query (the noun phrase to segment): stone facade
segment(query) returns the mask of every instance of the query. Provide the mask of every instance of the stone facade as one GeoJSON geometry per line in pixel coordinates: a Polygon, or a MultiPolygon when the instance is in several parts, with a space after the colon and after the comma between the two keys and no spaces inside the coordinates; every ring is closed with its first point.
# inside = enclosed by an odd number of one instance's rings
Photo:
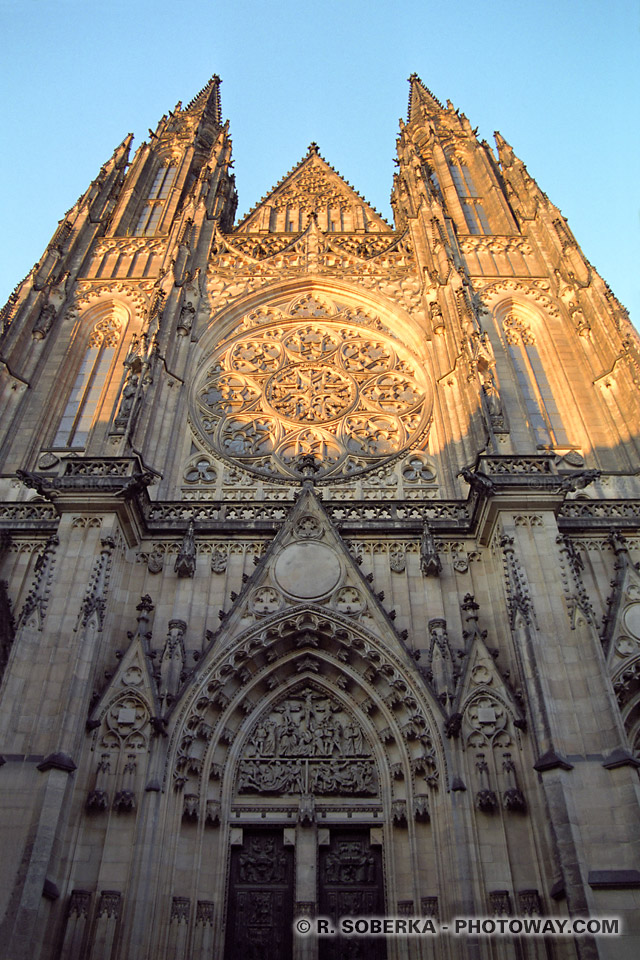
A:
{"type": "Polygon", "coordinates": [[[228,127],[221,119],[217,77],[187,107],[176,106],[129,161],[128,137],[60,223],[45,253],[2,310],[0,709],[3,955],[14,960],[154,960],[386,958],[393,960],[629,958],[638,956],[640,703],[640,349],[626,312],[583,255],[566,222],[499,133],[496,155],[452,104],[443,105],[413,76],[407,124],[401,124],[391,226],[311,147],[300,163],[238,223],[228,127]],[[292,918],[351,913],[425,917],[444,923],[457,916],[620,917],[624,937],[382,939],[367,941],[293,937],[292,918]]]}

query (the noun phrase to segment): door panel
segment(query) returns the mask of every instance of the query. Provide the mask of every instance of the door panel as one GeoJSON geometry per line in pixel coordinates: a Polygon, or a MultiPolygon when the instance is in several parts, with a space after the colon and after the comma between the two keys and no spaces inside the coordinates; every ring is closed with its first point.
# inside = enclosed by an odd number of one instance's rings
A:
{"type": "Polygon", "coordinates": [[[283,846],[283,831],[245,831],[242,847],[232,847],[225,953],[225,960],[292,960],[293,884],[293,848],[283,846]]]}
{"type": "MultiPolygon", "coordinates": [[[[330,845],[321,847],[319,858],[319,916],[329,916],[335,923],[339,917],[352,916],[382,916],[384,911],[384,894],[381,849],[370,845],[368,830],[332,831],[330,845]]],[[[319,960],[383,960],[386,956],[385,938],[341,937],[320,937],[319,942],[319,960]]]]}

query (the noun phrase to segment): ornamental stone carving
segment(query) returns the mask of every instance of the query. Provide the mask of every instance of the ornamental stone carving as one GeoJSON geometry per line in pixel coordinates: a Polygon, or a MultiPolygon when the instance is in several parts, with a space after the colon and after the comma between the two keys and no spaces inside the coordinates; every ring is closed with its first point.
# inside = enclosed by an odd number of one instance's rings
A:
{"type": "Polygon", "coordinates": [[[147,747],[148,733],[149,711],[144,701],[129,688],[128,692],[120,696],[108,708],[104,717],[102,727],[102,734],[99,741],[99,747],[103,749],[143,751],[147,747]]]}
{"type": "Polygon", "coordinates": [[[122,895],[119,891],[105,890],[101,894],[98,906],[97,913],[98,918],[105,917],[109,919],[118,919],[120,915],[122,895]]]}
{"type": "Polygon", "coordinates": [[[337,590],[332,601],[334,608],[339,612],[346,615],[357,615],[361,613],[365,610],[366,604],[365,600],[360,590],[353,586],[345,586],[337,590]]]}
{"type": "Polygon", "coordinates": [[[301,539],[318,539],[322,537],[323,533],[323,527],[317,518],[311,515],[304,515],[298,519],[294,529],[295,536],[301,539]]]}
{"type": "Polygon", "coordinates": [[[499,701],[489,696],[481,696],[474,699],[467,709],[466,714],[469,723],[472,728],[490,738],[498,731],[504,729],[507,723],[507,712],[499,701]]]}
{"type": "Polygon", "coordinates": [[[349,312],[337,308],[317,319],[294,312],[277,314],[272,323],[255,330],[246,329],[230,343],[221,346],[194,385],[192,416],[200,438],[216,453],[262,475],[300,477],[299,458],[312,454],[321,465],[321,476],[349,476],[374,467],[420,440],[426,432],[431,414],[431,388],[422,366],[405,347],[384,336],[373,335],[349,323],[349,312]]]}
{"type": "Polygon", "coordinates": [[[289,697],[258,721],[252,732],[238,771],[237,790],[240,794],[307,795],[324,796],[337,795],[368,796],[377,794],[377,777],[370,749],[360,726],[341,706],[329,697],[307,687],[299,693],[289,697]]]}
{"type": "Polygon", "coordinates": [[[283,599],[279,591],[272,587],[268,586],[263,586],[256,589],[253,593],[250,600],[250,609],[256,615],[268,615],[277,611],[283,605],[283,599]]]}

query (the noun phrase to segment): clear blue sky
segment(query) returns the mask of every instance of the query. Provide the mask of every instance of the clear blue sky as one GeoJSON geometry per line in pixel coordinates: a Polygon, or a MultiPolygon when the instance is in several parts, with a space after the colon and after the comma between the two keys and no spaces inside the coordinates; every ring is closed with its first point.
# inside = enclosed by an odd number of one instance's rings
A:
{"type": "Polygon", "coordinates": [[[4,227],[0,271],[0,304],[36,261],[61,218],[126,133],[134,132],[137,146],[176,100],[189,101],[216,71],[222,78],[223,117],[231,119],[240,216],[304,155],[309,142],[316,139],[325,158],[387,217],[399,116],[406,116],[409,74],[416,71],[441,101],[450,98],[489,141],[496,128],[510,141],[544,191],[561,208],[587,255],[640,325],[638,162],[639,158],[640,10],[637,0],[440,0],[321,0],[276,0],[0,0],[4,142],[0,210],[4,227]]]}

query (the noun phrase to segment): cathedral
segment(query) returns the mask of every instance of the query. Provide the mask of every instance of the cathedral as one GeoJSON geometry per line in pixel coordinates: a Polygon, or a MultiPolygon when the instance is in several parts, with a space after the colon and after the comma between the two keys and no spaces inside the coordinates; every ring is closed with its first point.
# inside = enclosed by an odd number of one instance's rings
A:
{"type": "Polygon", "coordinates": [[[129,135],[61,221],[41,258],[1,310],[0,533],[0,879],[1,960],[633,960],[640,948],[640,342],[625,310],[583,254],[566,221],[500,133],[490,146],[449,101],[444,105],[413,74],[406,121],[400,123],[389,223],[324,159],[317,144],[240,220],[228,124],[222,117],[218,76],[187,105],[176,104],[132,155],[129,135]],[[431,935],[344,936],[337,923],[344,917],[422,918],[431,935]],[[525,937],[523,923],[545,918],[563,934],[525,937]]]}

